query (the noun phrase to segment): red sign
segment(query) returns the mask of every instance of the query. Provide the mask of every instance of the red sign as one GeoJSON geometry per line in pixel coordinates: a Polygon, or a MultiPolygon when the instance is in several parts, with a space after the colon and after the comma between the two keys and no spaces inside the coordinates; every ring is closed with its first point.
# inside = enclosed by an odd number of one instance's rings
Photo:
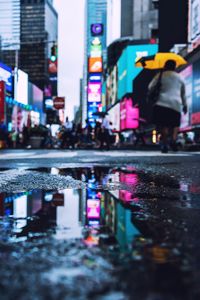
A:
{"type": "Polygon", "coordinates": [[[65,97],[54,97],[53,100],[53,107],[56,109],[64,109],[65,105],[65,97]]]}
{"type": "Polygon", "coordinates": [[[0,121],[4,121],[4,113],[5,111],[4,112],[5,107],[4,109],[5,103],[5,83],[4,81],[0,81],[0,121]]]}

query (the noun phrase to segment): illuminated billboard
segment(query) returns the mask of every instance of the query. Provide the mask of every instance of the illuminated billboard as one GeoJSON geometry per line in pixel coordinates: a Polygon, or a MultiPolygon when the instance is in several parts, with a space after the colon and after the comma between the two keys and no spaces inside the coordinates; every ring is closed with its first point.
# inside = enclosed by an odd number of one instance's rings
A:
{"type": "Polygon", "coordinates": [[[28,103],[28,74],[19,69],[16,71],[15,69],[15,91],[14,96],[16,101],[18,101],[20,103],[27,105],[28,103]]]}
{"type": "Polygon", "coordinates": [[[134,129],[138,128],[139,126],[139,109],[132,106],[132,99],[130,98],[125,98],[120,104],[120,126],[121,130],[134,129]]]}
{"type": "Polygon", "coordinates": [[[103,24],[101,23],[95,23],[97,24],[92,24],[91,27],[91,32],[92,36],[98,36],[103,35],[103,24]]]}
{"type": "Polygon", "coordinates": [[[91,45],[90,50],[90,57],[101,57],[102,55],[102,46],[100,45],[91,45]]]}
{"type": "Polygon", "coordinates": [[[0,62],[0,81],[4,81],[6,84],[6,91],[11,92],[12,92],[12,69],[9,67],[0,62]]]}
{"type": "Polygon", "coordinates": [[[100,200],[98,199],[88,199],[87,202],[87,218],[90,219],[99,219],[100,217],[100,200]]]}
{"type": "Polygon", "coordinates": [[[130,45],[124,49],[124,50],[117,63],[118,71],[118,87],[117,96],[118,100],[122,99],[127,93],[132,93],[133,91],[133,81],[136,77],[142,70],[142,68],[139,68],[135,67],[135,62],[137,58],[144,56],[154,55],[158,50],[158,45],[156,44],[147,44],[143,45],[130,45]]]}
{"type": "Polygon", "coordinates": [[[101,73],[103,71],[102,64],[102,58],[100,57],[90,57],[89,60],[89,73],[101,73]]]}
{"type": "Polygon", "coordinates": [[[88,102],[100,102],[101,100],[101,83],[89,83],[88,86],[88,102]]]}
{"type": "Polygon", "coordinates": [[[189,0],[189,14],[188,18],[189,22],[188,27],[188,41],[191,45],[191,50],[197,47],[200,43],[200,4],[200,0],[189,0]]]}
{"type": "Polygon", "coordinates": [[[192,96],[192,125],[195,125],[200,124],[200,60],[199,60],[193,64],[193,79],[192,96]]]}

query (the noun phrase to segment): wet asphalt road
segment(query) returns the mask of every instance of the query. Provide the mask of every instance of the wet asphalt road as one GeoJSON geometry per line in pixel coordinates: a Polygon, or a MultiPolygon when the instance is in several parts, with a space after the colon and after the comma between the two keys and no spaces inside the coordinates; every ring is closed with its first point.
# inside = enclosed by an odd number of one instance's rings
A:
{"type": "Polygon", "coordinates": [[[0,273],[2,279],[0,285],[1,299],[130,299],[147,300],[200,299],[199,277],[200,252],[199,233],[200,217],[200,153],[193,152],[161,154],[156,152],[113,151],[115,152],[80,151],[16,150],[16,151],[0,151],[0,225],[1,229],[0,250],[1,262],[0,273]]]}

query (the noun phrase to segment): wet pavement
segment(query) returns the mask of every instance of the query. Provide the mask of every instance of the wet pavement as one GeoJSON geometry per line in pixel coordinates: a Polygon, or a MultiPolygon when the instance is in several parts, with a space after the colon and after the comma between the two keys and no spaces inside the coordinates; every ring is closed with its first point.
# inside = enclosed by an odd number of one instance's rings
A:
{"type": "Polygon", "coordinates": [[[0,241],[1,273],[0,291],[1,299],[98,299],[128,299],[149,300],[200,299],[199,275],[200,249],[199,236],[200,184],[199,156],[195,154],[165,157],[154,156],[128,157],[114,161],[113,157],[105,158],[104,163],[93,163],[99,160],[95,155],[88,159],[88,163],[83,162],[85,156],[77,158],[77,165],[69,157],[66,163],[62,159],[54,163],[50,160],[41,162],[37,160],[33,164],[27,161],[22,161],[27,166],[19,167],[19,160],[9,168],[9,159],[0,170],[0,222],[1,234],[0,241]]]}

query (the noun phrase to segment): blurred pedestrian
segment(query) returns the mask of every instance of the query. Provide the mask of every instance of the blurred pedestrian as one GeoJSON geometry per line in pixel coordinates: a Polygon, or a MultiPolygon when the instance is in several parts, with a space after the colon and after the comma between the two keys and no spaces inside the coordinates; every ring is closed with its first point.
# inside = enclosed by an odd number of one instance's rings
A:
{"type": "Polygon", "coordinates": [[[106,145],[106,149],[109,150],[110,148],[110,123],[106,116],[107,115],[105,115],[102,120],[101,129],[101,143],[100,148],[103,149],[104,145],[105,143],[106,145]]]}
{"type": "Polygon", "coordinates": [[[150,93],[155,87],[160,77],[160,85],[158,97],[156,102],[153,108],[153,122],[161,133],[161,137],[162,141],[161,150],[164,154],[168,152],[168,141],[170,130],[172,131],[171,142],[170,144],[173,151],[177,151],[176,140],[180,125],[182,108],[185,115],[187,112],[187,106],[185,90],[185,85],[183,80],[179,74],[175,71],[176,63],[172,60],[168,60],[165,65],[164,69],[162,70],[162,74],[157,74],[150,83],[148,88],[150,93]]]}

